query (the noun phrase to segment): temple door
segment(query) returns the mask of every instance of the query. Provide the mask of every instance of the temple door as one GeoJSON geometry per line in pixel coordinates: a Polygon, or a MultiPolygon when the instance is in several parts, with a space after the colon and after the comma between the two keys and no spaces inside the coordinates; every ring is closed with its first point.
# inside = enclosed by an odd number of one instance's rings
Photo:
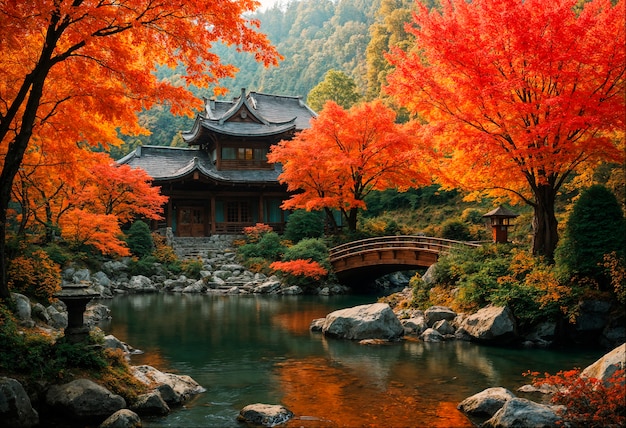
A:
{"type": "Polygon", "coordinates": [[[205,207],[179,207],[179,214],[177,230],[179,236],[205,236],[206,232],[205,227],[205,207]]]}

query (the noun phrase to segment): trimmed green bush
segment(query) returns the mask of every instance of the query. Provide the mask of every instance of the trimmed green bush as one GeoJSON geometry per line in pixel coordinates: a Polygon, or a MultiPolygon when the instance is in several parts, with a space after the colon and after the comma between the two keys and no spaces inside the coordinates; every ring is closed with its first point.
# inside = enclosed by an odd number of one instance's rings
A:
{"type": "Polygon", "coordinates": [[[307,238],[318,238],[323,236],[324,232],[324,213],[320,211],[316,211],[296,210],[289,216],[284,233],[284,238],[296,243],[301,240],[307,238]]]}
{"type": "Polygon", "coordinates": [[[126,242],[132,254],[140,258],[151,254],[154,248],[153,237],[147,224],[142,221],[136,221],[131,226],[126,234],[126,242]]]}
{"type": "Polygon", "coordinates": [[[563,238],[555,253],[555,261],[570,277],[586,277],[595,280],[598,284],[601,290],[609,290],[611,282],[602,264],[604,255],[615,251],[618,257],[623,257],[626,246],[626,222],[620,206],[614,194],[604,187],[599,185],[594,185],[582,193],[579,199],[574,206],[567,222],[563,238]]]}
{"type": "Polygon", "coordinates": [[[318,238],[309,238],[302,240],[293,246],[285,250],[282,261],[305,260],[311,260],[319,263],[323,267],[328,270],[330,270],[330,264],[328,258],[328,249],[324,241],[318,238]]]}
{"type": "Polygon", "coordinates": [[[469,229],[468,225],[462,221],[458,220],[447,220],[442,226],[442,238],[460,241],[468,241],[472,240],[472,236],[469,229]]]}
{"type": "Polygon", "coordinates": [[[275,232],[267,232],[269,233],[264,233],[258,242],[244,244],[238,248],[238,251],[241,256],[246,259],[256,257],[260,257],[267,260],[274,261],[279,261],[286,248],[282,245],[280,236],[275,232]]]}

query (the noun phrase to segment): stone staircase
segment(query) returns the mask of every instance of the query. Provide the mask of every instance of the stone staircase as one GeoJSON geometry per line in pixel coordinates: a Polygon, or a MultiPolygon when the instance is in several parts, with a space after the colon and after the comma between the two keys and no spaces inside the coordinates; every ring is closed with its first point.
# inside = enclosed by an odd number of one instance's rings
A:
{"type": "Polygon", "coordinates": [[[200,259],[205,260],[214,258],[220,254],[234,252],[233,245],[233,241],[240,237],[232,235],[215,235],[208,237],[175,237],[171,238],[172,246],[176,254],[181,260],[190,259],[200,259]]]}

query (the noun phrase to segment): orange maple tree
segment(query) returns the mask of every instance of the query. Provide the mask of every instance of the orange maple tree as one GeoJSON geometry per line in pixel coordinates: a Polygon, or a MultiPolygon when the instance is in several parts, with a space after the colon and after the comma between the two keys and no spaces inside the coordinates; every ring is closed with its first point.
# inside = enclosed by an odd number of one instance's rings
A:
{"type": "MultiPolygon", "coordinates": [[[[393,188],[402,190],[430,183],[430,177],[424,164],[420,159],[420,147],[414,124],[404,125],[395,123],[395,112],[378,101],[359,104],[345,110],[330,100],[309,128],[298,134],[293,140],[283,141],[272,147],[268,157],[269,162],[282,164],[283,171],[279,177],[280,181],[287,184],[288,190],[294,192],[290,198],[282,204],[285,209],[327,210],[340,210],[351,232],[356,230],[358,209],[367,209],[364,199],[371,191],[393,188]]],[[[328,214],[329,222],[334,217],[328,214]]]]}
{"type": "MultiPolygon", "coordinates": [[[[205,88],[236,72],[235,66],[221,63],[219,57],[211,51],[212,45],[219,41],[253,54],[257,60],[267,65],[276,65],[280,56],[264,34],[258,31],[259,23],[245,16],[260,4],[254,0],[170,0],[162,3],[149,0],[33,0],[27,2],[11,0],[0,2],[0,44],[2,51],[0,58],[0,158],[2,165],[0,176],[0,254],[5,255],[7,210],[13,183],[31,139],[43,136],[55,141],[87,142],[92,145],[119,144],[118,130],[129,135],[146,132],[138,123],[135,113],[156,103],[169,103],[173,112],[190,114],[196,100],[188,90],[166,81],[158,81],[154,72],[157,65],[185,67],[186,83],[205,88]]],[[[0,298],[8,298],[6,259],[0,257],[0,298]]]]}
{"type": "Polygon", "coordinates": [[[601,161],[624,161],[623,141],[612,138],[612,132],[624,128],[626,51],[624,19],[625,1],[591,0],[580,9],[576,0],[557,0],[548,2],[541,0],[443,0],[441,11],[430,11],[420,5],[407,29],[416,39],[407,51],[396,49],[387,57],[396,69],[389,77],[387,91],[422,120],[426,121],[433,147],[442,157],[439,177],[443,184],[493,196],[508,195],[533,207],[533,253],[552,258],[558,239],[555,199],[564,182],[577,172],[596,165],[601,161]]]}
{"type": "Polygon", "coordinates": [[[59,232],[72,246],[91,245],[106,254],[126,255],[128,252],[120,238],[122,234],[120,227],[136,218],[160,219],[163,205],[168,199],[161,195],[158,187],[151,186],[151,179],[143,170],[117,165],[106,153],[97,153],[73,143],[63,148],[64,144],[51,145],[45,150],[42,144],[32,146],[27,152],[13,187],[13,200],[20,204],[20,213],[17,217],[20,223],[18,234],[24,234],[28,227],[30,233],[43,229],[45,240],[49,243],[59,232]]]}

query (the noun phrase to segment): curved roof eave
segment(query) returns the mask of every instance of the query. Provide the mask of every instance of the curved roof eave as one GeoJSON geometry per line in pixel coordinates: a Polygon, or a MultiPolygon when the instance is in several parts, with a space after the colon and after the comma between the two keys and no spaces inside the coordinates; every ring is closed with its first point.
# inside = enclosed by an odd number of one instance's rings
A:
{"type": "MultiPolygon", "coordinates": [[[[209,130],[225,135],[241,137],[252,136],[256,136],[260,137],[276,135],[291,131],[296,129],[295,118],[291,120],[278,125],[269,127],[265,125],[258,125],[258,130],[248,128],[247,132],[238,127],[231,129],[220,125],[215,126],[212,122],[206,121],[202,121],[202,127],[209,130]]],[[[196,137],[198,133],[193,136],[196,137]]]]}

